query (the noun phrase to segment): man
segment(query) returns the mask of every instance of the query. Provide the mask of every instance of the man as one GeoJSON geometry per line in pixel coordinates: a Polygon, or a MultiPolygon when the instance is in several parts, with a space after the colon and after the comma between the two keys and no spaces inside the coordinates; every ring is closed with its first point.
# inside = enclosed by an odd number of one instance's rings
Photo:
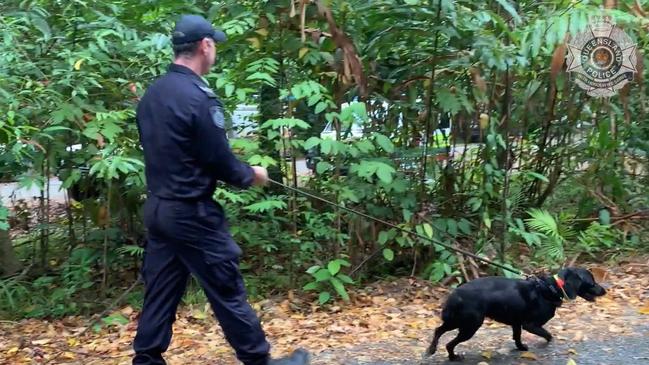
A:
{"type": "Polygon", "coordinates": [[[201,284],[228,341],[235,350],[238,359],[246,365],[301,365],[309,363],[309,353],[300,349],[287,358],[272,360],[269,356],[270,347],[256,315],[248,303],[245,287],[238,267],[241,250],[231,237],[222,207],[212,199],[217,179],[240,188],[265,185],[268,180],[267,171],[261,167],[248,165],[238,160],[230,150],[224,127],[223,105],[199,75],[206,75],[215,61],[216,44],[226,40],[225,33],[215,29],[201,16],[185,15],[177,22],[172,37],[175,60],[169,67],[168,73],[155,81],[147,90],[137,107],[137,124],[144,153],[148,195],[144,210],[144,221],[148,231],[147,244],[142,272],[145,283],[145,298],[134,342],[135,355],[132,364],[166,364],[162,356],[169,346],[177,307],[183,295],[190,274],[194,275],[201,284]]]}

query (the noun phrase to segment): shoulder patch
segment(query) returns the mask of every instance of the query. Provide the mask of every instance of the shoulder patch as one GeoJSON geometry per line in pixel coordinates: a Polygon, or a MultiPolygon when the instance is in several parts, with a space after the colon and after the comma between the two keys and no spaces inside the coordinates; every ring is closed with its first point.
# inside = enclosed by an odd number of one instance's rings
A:
{"type": "Polygon", "coordinates": [[[224,115],[221,109],[221,107],[215,105],[210,107],[209,110],[213,122],[216,127],[223,129],[225,128],[225,124],[224,115]]]}
{"type": "Polygon", "coordinates": [[[214,93],[212,89],[199,82],[195,82],[195,85],[201,90],[209,97],[212,98],[216,98],[216,94],[214,93]]]}

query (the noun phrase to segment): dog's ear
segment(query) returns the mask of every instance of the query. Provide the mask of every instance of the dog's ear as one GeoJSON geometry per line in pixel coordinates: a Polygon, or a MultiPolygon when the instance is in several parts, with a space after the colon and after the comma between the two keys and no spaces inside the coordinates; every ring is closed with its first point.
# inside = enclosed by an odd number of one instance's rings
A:
{"type": "Polygon", "coordinates": [[[606,268],[598,267],[593,267],[589,269],[589,271],[593,277],[596,283],[601,283],[606,281],[608,277],[609,273],[607,269],[606,268]]]}
{"type": "Polygon", "coordinates": [[[569,299],[573,300],[576,299],[577,295],[577,291],[579,287],[580,283],[575,283],[574,280],[565,280],[564,290],[569,299]]]}

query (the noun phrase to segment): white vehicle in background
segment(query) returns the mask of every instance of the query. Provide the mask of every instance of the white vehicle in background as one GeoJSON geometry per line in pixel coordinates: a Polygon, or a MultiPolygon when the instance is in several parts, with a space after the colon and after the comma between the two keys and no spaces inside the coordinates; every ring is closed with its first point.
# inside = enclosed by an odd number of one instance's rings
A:
{"type": "Polygon", "coordinates": [[[233,112],[231,118],[231,127],[228,133],[228,138],[244,138],[258,130],[258,123],[253,118],[258,115],[258,110],[257,105],[253,105],[239,104],[233,112]]]}
{"type": "MultiPolygon", "coordinates": [[[[245,138],[258,131],[258,122],[254,119],[258,114],[258,105],[239,104],[231,116],[231,127],[228,132],[228,138],[245,138]]],[[[427,154],[430,158],[441,159],[446,158],[448,150],[451,146],[451,134],[452,128],[449,115],[443,115],[439,121],[438,128],[431,133],[431,139],[428,143],[427,154]]],[[[392,157],[404,168],[410,168],[420,162],[425,143],[423,134],[418,147],[394,152],[392,157]]],[[[364,127],[366,116],[354,114],[354,123],[341,130],[340,140],[346,142],[362,138],[364,134],[364,127]]],[[[305,151],[306,167],[315,172],[317,164],[321,159],[319,147],[305,151]]],[[[336,140],[336,130],[333,122],[328,122],[318,136],[324,140],[336,140]]],[[[402,127],[402,115],[400,115],[397,128],[402,127]]],[[[282,150],[282,156],[288,158],[287,152],[282,150]]],[[[345,103],[340,107],[344,109],[351,104],[345,103]]],[[[384,103],[383,107],[387,109],[388,104],[384,103]]]]}
{"type": "MultiPolygon", "coordinates": [[[[431,140],[428,144],[427,155],[432,158],[439,159],[444,159],[448,157],[448,149],[452,147],[451,138],[451,134],[452,128],[450,115],[445,115],[440,118],[438,128],[432,131],[431,140]]],[[[400,163],[405,168],[410,168],[419,163],[425,143],[423,135],[418,147],[414,149],[410,149],[406,152],[396,151],[392,154],[394,159],[400,163]]],[[[357,118],[351,127],[341,131],[341,141],[346,142],[361,138],[364,132],[362,118],[357,118]]],[[[306,153],[306,165],[310,170],[315,171],[318,162],[321,160],[319,148],[313,148],[306,153]]],[[[321,139],[336,140],[336,131],[332,122],[328,122],[320,134],[321,139]]],[[[401,128],[402,124],[402,116],[400,116],[397,128],[401,128]]],[[[383,106],[387,108],[387,103],[383,106]]]]}
{"type": "MultiPolygon", "coordinates": [[[[361,123],[354,123],[351,127],[344,131],[341,131],[341,140],[351,140],[359,138],[363,136],[363,127],[361,123]]],[[[332,122],[328,122],[325,127],[320,134],[320,139],[327,139],[336,140],[336,131],[332,122]]]]}

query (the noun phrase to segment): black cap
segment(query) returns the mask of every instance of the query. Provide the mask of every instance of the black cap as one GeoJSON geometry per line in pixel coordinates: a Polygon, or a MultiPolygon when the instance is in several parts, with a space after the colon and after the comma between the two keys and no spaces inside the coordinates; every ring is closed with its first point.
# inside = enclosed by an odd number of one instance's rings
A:
{"type": "Polygon", "coordinates": [[[225,42],[227,38],[224,32],[213,27],[212,24],[200,15],[183,15],[176,23],[175,27],[172,34],[172,42],[174,45],[188,43],[201,40],[206,37],[210,37],[216,42],[225,42]]]}

